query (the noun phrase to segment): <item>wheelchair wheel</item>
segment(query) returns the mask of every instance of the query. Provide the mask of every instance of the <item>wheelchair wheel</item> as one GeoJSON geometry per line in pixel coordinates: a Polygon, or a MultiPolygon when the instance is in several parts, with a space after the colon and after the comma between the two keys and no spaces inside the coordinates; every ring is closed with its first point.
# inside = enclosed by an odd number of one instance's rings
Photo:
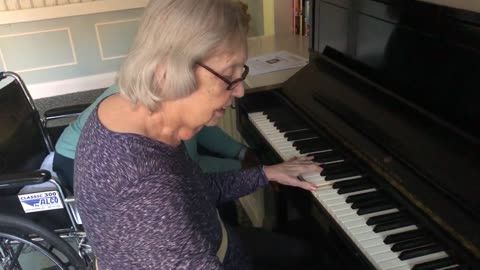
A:
{"type": "Polygon", "coordinates": [[[0,270],[16,270],[41,269],[82,270],[86,269],[85,264],[82,259],[73,248],[69,244],[54,233],[26,219],[0,214],[0,270]]]}

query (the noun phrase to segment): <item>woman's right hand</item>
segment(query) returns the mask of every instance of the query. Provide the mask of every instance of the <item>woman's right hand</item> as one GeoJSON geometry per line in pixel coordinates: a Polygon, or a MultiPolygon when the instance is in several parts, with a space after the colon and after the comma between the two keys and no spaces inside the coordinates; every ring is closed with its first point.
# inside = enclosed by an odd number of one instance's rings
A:
{"type": "Polygon", "coordinates": [[[274,165],[268,166],[264,166],[264,170],[265,174],[269,181],[277,182],[283,185],[296,186],[307,190],[314,191],[318,188],[314,184],[304,181],[300,181],[297,177],[304,173],[313,172],[317,172],[321,173],[322,169],[319,165],[320,164],[313,161],[313,157],[307,156],[300,157],[296,157],[282,163],[274,165]]]}

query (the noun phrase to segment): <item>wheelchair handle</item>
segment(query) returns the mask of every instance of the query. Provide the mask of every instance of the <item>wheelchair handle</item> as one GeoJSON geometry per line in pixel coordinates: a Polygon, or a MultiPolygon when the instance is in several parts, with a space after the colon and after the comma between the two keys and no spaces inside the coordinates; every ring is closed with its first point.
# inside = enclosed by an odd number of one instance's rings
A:
{"type": "Polygon", "coordinates": [[[0,175],[0,189],[5,188],[13,188],[22,187],[26,185],[43,183],[51,179],[51,173],[46,170],[36,170],[38,171],[25,172],[9,174],[0,175]]]}

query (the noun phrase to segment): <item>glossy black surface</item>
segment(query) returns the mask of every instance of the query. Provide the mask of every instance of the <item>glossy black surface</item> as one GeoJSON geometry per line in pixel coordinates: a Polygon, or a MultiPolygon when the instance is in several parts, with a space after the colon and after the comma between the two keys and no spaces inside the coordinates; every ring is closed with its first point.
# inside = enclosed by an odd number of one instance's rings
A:
{"type": "Polygon", "coordinates": [[[416,1],[376,1],[366,0],[344,1],[316,1],[316,28],[313,32],[314,36],[313,50],[321,54],[327,46],[364,64],[373,71],[369,77],[383,84],[394,93],[440,117],[470,136],[480,139],[480,107],[476,104],[480,99],[480,91],[478,91],[480,68],[480,15],[473,12],[454,9],[416,1]]]}

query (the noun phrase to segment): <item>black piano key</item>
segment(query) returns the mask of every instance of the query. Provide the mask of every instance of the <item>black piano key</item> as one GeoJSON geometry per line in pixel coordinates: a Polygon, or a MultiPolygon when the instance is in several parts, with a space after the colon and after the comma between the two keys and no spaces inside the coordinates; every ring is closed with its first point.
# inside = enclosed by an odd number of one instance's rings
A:
{"type": "Polygon", "coordinates": [[[432,244],[434,245],[430,245],[404,251],[400,253],[399,258],[401,260],[406,260],[431,254],[439,252],[445,250],[443,246],[436,244],[432,244]]]}
{"type": "MultiPolygon", "coordinates": [[[[317,145],[313,146],[306,147],[299,149],[297,148],[298,151],[302,154],[306,154],[313,153],[321,151],[324,151],[331,150],[331,147],[327,145],[317,145]]],[[[331,161],[338,160],[339,159],[335,159],[331,161]]],[[[327,162],[329,161],[325,161],[323,162],[327,162]]]]}
{"type": "Polygon", "coordinates": [[[422,230],[413,230],[389,235],[384,239],[384,243],[387,244],[392,244],[400,242],[418,238],[426,236],[426,232],[422,230]]]}
{"type": "Polygon", "coordinates": [[[297,148],[302,148],[314,146],[328,146],[328,143],[322,138],[313,138],[311,139],[301,140],[293,142],[293,144],[292,145],[297,148]]]}
{"type": "Polygon", "coordinates": [[[295,113],[290,110],[283,108],[278,108],[271,110],[267,110],[262,113],[268,117],[266,118],[270,120],[273,122],[285,119],[298,119],[298,118],[295,113]]]}
{"type": "Polygon", "coordinates": [[[313,157],[315,162],[322,163],[331,162],[341,160],[345,160],[344,156],[340,153],[334,150],[330,151],[326,151],[312,154],[313,157]]]}
{"type": "Polygon", "coordinates": [[[303,121],[294,115],[290,115],[286,114],[284,115],[267,115],[267,119],[272,122],[275,123],[275,122],[288,121],[296,122],[297,121],[303,121]]]}
{"type": "Polygon", "coordinates": [[[336,182],[332,185],[332,188],[337,189],[351,187],[360,185],[368,183],[369,182],[364,179],[360,178],[358,179],[348,180],[336,182]]]}
{"type": "MultiPolygon", "coordinates": [[[[373,185],[369,183],[365,183],[360,185],[348,187],[338,189],[337,192],[339,194],[346,194],[355,192],[365,190],[374,188],[374,186],[373,185]]],[[[358,211],[357,212],[358,214],[358,211]]]]}
{"type": "Polygon", "coordinates": [[[318,138],[319,136],[317,133],[311,130],[305,130],[301,131],[293,132],[288,132],[284,134],[284,137],[287,138],[287,141],[295,141],[309,139],[314,138],[318,138]]]}
{"type": "Polygon", "coordinates": [[[357,209],[369,207],[374,206],[380,204],[389,202],[392,199],[385,197],[377,197],[379,198],[374,198],[369,200],[365,200],[359,201],[352,203],[351,208],[353,209],[357,209]]]}
{"type": "Polygon", "coordinates": [[[406,215],[404,212],[400,211],[398,212],[396,212],[382,215],[371,217],[368,219],[366,224],[370,226],[379,225],[377,224],[387,223],[394,220],[397,220],[406,216],[406,215]]]}
{"type": "Polygon", "coordinates": [[[451,258],[450,257],[446,257],[446,258],[439,259],[431,261],[418,264],[417,264],[411,269],[414,270],[427,270],[442,269],[447,267],[456,265],[457,263],[451,258]]]}
{"type": "MultiPolygon", "coordinates": [[[[329,167],[324,168],[324,166],[321,166],[323,170],[322,169],[321,174],[322,176],[326,176],[328,175],[342,172],[347,171],[351,171],[358,170],[358,169],[348,162],[338,162],[336,163],[330,163],[333,164],[338,164],[334,167],[327,168],[329,167]]],[[[329,165],[331,164],[326,164],[329,165]]]]}
{"type": "Polygon", "coordinates": [[[362,215],[378,212],[385,210],[392,209],[396,207],[393,203],[389,202],[390,203],[386,203],[373,206],[365,208],[362,208],[356,211],[358,215],[362,215]]]}
{"type": "Polygon", "coordinates": [[[434,241],[431,237],[423,236],[425,237],[421,237],[408,240],[396,243],[392,245],[391,250],[394,252],[399,252],[427,245],[434,243],[434,241]]]}
{"type": "Polygon", "coordinates": [[[308,125],[302,122],[279,122],[274,124],[274,126],[282,133],[287,131],[300,130],[304,129],[308,129],[308,125]]]}
{"type": "Polygon", "coordinates": [[[295,113],[290,109],[286,106],[274,106],[276,107],[264,108],[264,109],[262,113],[265,115],[295,115],[295,113]]]}
{"type": "Polygon", "coordinates": [[[360,201],[366,199],[374,198],[379,196],[383,196],[381,192],[377,191],[373,191],[375,192],[370,192],[358,194],[348,196],[346,199],[347,204],[348,203],[352,203],[358,201],[360,201]]]}
{"type": "MultiPolygon", "coordinates": [[[[399,219],[391,222],[379,224],[374,227],[373,231],[377,233],[387,231],[396,229],[412,225],[416,224],[415,223],[412,219],[408,218],[404,218],[406,219],[399,219]]],[[[361,208],[359,211],[362,210],[361,208]]]]}
{"type": "Polygon", "coordinates": [[[279,120],[272,121],[273,125],[278,128],[278,127],[294,125],[306,126],[306,123],[298,119],[294,118],[283,118],[279,120]]]}
{"type": "MultiPolygon", "coordinates": [[[[340,170],[345,167],[350,168],[355,168],[353,164],[352,163],[348,161],[343,161],[345,162],[339,162],[326,164],[322,164],[321,166],[323,170],[332,170],[330,171],[340,170]]],[[[335,151],[330,151],[336,154],[340,154],[335,151]]],[[[317,153],[313,156],[317,155],[319,155],[322,153],[317,153]]]]}
{"type": "Polygon", "coordinates": [[[352,177],[362,175],[359,171],[353,170],[355,171],[347,171],[334,173],[330,174],[325,177],[325,181],[329,181],[339,179],[350,177],[352,177]]]}

